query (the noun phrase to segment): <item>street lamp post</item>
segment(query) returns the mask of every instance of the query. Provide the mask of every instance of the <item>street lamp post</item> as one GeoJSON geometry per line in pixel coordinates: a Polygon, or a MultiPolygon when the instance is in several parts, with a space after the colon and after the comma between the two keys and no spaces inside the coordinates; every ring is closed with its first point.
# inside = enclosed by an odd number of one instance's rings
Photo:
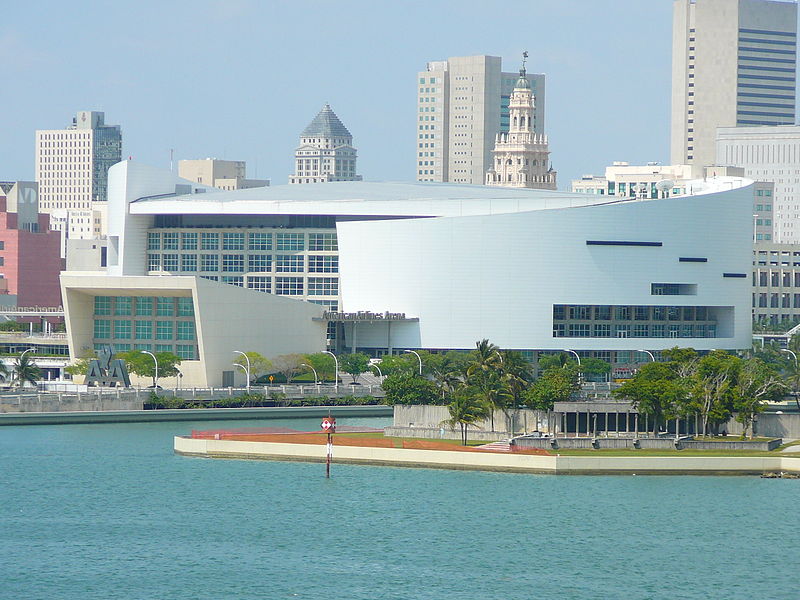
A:
{"type": "Polygon", "coordinates": [[[647,350],[638,350],[639,352],[648,354],[648,355],[652,361],[652,362],[656,362],[656,360],[652,352],[651,352],[647,350]]]}
{"type": "Polygon", "coordinates": [[[564,349],[561,351],[568,352],[574,354],[577,360],[579,368],[581,365],[581,360],[579,355],[576,351],[569,349],[564,349]]]}
{"type": "MultiPolygon", "coordinates": [[[[781,352],[785,352],[791,354],[794,359],[795,365],[795,372],[797,375],[798,369],[798,358],[796,353],[791,350],[787,349],[781,349],[781,352]]],[[[796,394],[795,390],[795,402],[800,410],[800,398],[796,394]]]]}
{"type": "Polygon", "coordinates": [[[313,371],[315,380],[314,378],[315,385],[319,385],[319,379],[316,371],[314,367],[308,364],[302,362],[301,366],[307,367],[311,369],[313,371]]]}
{"type": "Polygon", "coordinates": [[[335,354],[330,351],[324,351],[322,352],[332,356],[335,362],[335,390],[338,394],[338,373],[339,369],[338,364],[338,360],[335,354]]]}
{"type": "Polygon", "coordinates": [[[383,375],[381,369],[375,364],[371,364],[373,365],[369,365],[369,367],[375,368],[378,372],[380,378],[383,378],[383,375]]]}
{"type": "Polygon", "coordinates": [[[417,358],[419,362],[419,374],[421,377],[423,373],[423,369],[422,360],[420,356],[416,351],[412,350],[404,350],[405,353],[410,353],[414,354],[417,358]]]}
{"type": "MultiPolygon", "coordinates": [[[[35,353],[36,351],[35,347],[31,347],[22,352],[19,359],[21,365],[22,359],[22,358],[26,353],[31,352],[35,353]]],[[[21,387],[25,384],[22,382],[20,382],[20,387],[21,387]]]]}
{"type": "MultiPolygon", "coordinates": [[[[250,393],[251,371],[251,365],[250,360],[246,353],[238,350],[234,350],[233,352],[241,355],[245,358],[246,362],[246,369],[243,365],[239,365],[245,369],[247,379],[246,386],[246,390],[248,394],[250,393]]],[[[237,362],[233,364],[238,364],[237,362]]]]}
{"type": "Polygon", "coordinates": [[[154,389],[157,389],[158,385],[158,364],[156,356],[151,352],[150,351],[142,350],[142,352],[149,355],[153,358],[155,366],[154,386],[154,389]]]}

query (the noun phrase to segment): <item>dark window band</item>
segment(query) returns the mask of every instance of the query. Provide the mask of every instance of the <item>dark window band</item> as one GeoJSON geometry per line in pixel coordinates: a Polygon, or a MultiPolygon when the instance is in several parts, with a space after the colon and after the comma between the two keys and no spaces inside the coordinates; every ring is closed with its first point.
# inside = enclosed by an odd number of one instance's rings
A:
{"type": "Polygon", "coordinates": [[[796,33],[792,32],[777,31],[754,29],[740,28],[738,33],[751,33],[769,35],[777,36],[796,37],[796,33]]]}
{"type": "Polygon", "coordinates": [[[628,241],[613,241],[591,240],[587,240],[585,244],[589,245],[612,246],[646,246],[650,247],[655,246],[659,247],[664,244],[661,242],[650,242],[628,241]]]}
{"type": "Polygon", "coordinates": [[[700,262],[704,263],[708,261],[708,259],[703,257],[680,257],[678,262],[700,262]]]}
{"type": "Polygon", "coordinates": [[[723,273],[723,277],[730,278],[746,278],[747,276],[746,274],[742,273],[723,273]]]}

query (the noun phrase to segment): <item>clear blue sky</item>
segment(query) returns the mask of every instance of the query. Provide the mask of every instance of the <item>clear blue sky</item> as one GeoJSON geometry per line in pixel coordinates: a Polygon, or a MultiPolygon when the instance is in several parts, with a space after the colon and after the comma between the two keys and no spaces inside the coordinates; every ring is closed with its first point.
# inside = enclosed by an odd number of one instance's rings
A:
{"type": "Polygon", "coordinates": [[[248,176],[270,177],[274,184],[286,183],[299,133],[327,101],[354,135],[359,154],[359,171],[368,180],[413,180],[415,176],[416,75],[428,61],[473,54],[501,55],[506,70],[516,70],[522,50],[530,51],[529,71],[547,73],[546,127],[561,190],[582,173],[599,173],[615,159],[638,163],[669,160],[671,0],[382,1],[295,1],[221,0],[161,1],[143,0],[131,2],[5,2],[0,30],[0,74],[4,120],[0,140],[0,180],[34,179],[34,130],[64,128],[78,110],[105,110],[107,123],[123,126],[123,154],[149,164],[168,167],[171,147],[176,159],[213,157],[248,161],[248,176]]]}

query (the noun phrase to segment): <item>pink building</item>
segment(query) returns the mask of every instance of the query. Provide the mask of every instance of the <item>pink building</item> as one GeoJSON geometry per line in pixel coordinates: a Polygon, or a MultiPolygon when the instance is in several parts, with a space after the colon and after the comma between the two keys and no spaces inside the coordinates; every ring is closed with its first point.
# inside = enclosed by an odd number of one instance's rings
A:
{"type": "Polygon", "coordinates": [[[38,188],[35,182],[17,182],[13,183],[0,183],[0,304],[24,307],[56,307],[61,305],[59,275],[64,266],[60,254],[61,233],[50,230],[49,215],[38,213],[38,188]]]}

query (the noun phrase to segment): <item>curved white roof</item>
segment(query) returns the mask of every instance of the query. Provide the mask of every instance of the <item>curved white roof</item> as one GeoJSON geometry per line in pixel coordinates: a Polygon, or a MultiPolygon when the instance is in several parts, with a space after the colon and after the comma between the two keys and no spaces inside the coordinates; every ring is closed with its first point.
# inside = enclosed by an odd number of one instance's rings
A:
{"type": "MultiPolygon", "coordinates": [[[[229,191],[217,191],[209,189],[202,193],[173,196],[143,197],[130,203],[130,214],[296,214],[374,216],[416,216],[425,217],[512,213],[610,204],[637,200],[581,193],[488,186],[432,183],[354,182],[331,182],[318,184],[284,185],[229,191]]],[[[687,187],[696,195],[730,190],[752,184],[750,180],[742,178],[719,177],[687,187]]]]}

